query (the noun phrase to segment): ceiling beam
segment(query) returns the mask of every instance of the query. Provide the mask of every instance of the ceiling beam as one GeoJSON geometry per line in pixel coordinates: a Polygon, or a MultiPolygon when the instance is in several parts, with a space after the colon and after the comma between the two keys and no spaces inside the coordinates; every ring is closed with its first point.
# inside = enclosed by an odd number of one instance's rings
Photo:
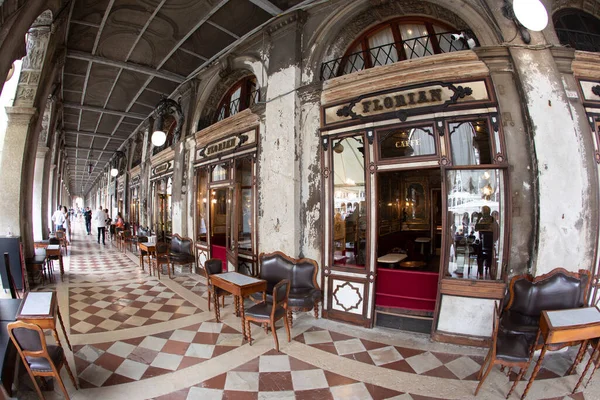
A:
{"type": "Polygon", "coordinates": [[[87,111],[110,114],[124,117],[144,120],[149,116],[143,114],[113,110],[110,110],[105,108],[94,106],[82,105],[75,103],[66,102],[62,105],[66,108],[72,108],[87,111]]]}
{"type": "Polygon", "coordinates": [[[283,11],[269,1],[265,0],[250,0],[250,2],[256,5],[265,11],[269,13],[274,16],[276,16],[282,13],[283,11]]]}
{"type": "Polygon", "coordinates": [[[141,73],[151,76],[175,82],[179,84],[185,81],[185,77],[171,72],[161,71],[148,67],[134,63],[111,60],[106,58],[75,50],[67,50],[67,57],[69,58],[76,59],[114,67],[141,73]]]}
{"type": "Polygon", "coordinates": [[[125,141],[126,139],[124,138],[112,136],[111,134],[105,133],[99,133],[86,131],[70,130],[65,130],[65,134],[78,135],[97,137],[106,139],[117,140],[125,141]]]}
{"type": "Polygon", "coordinates": [[[78,146],[65,146],[65,149],[69,150],[82,150],[86,151],[103,152],[116,152],[116,150],[112,150],[101,148],[93,148],[78,146]]]}
{"type": "Polygon", "coordinates": [[[214,27],[231,36],[236,39],[240,39],[239,35],[236,34],[217,24],[209,20],[209,21],[206,23],[214,27]]]}

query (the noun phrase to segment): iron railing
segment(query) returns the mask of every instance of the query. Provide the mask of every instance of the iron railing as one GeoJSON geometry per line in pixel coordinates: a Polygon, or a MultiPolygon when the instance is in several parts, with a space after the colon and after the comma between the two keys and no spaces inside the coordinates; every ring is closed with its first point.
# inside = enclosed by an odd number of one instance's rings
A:
{"type": "Polygon", "coordinates": [[[556,32],[561,44],[565,45],[578,50],[594,52],[600,52],[600,35],[580,31],[556,28],[556,32]]]}
{"type": "MultiPolygon", "coordinates": [[[[445,32],[432,35],[426,35],[402,41],[387,44],[351,54],[326,62],[321,65],[321,80],[325,80],[359,71],[369,67],[381,66],[409,59],[417,58],[436,54],[464,50],[469,48],[464,39],[453,40],[451,34],[460,34],[460,32],[445,32]],[[365,56],[368,56],[369,60],[365,60],[365,56]]],[[[468,37],[474,37],[470,33],[468,37]]]]}

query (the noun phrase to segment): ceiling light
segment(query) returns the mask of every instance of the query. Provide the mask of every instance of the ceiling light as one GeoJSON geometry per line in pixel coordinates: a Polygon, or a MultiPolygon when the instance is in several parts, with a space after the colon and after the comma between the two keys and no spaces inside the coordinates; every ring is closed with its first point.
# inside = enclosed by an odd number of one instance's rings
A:
{"type": "Polygon", "coordinates": [[[117,176],[119,171],[118,170],[117,168],[112,168],[110,172],[112,177],[116,177],[117,176]]]}
{"type": "Polygon", "coordinates": [[[514,14],[521,24],[531,31],[541,31],[548,25],[548,14],[543,4],[538,0],[514,0],[513,3],[514,14]]]}
{"type": "Polygon", "coordinates": [[[158,130],[153,132],[151,139],[152,144],[156,147],[159,147],[163,145],[166,141],[166,134],[164,131],[158,130]]]}

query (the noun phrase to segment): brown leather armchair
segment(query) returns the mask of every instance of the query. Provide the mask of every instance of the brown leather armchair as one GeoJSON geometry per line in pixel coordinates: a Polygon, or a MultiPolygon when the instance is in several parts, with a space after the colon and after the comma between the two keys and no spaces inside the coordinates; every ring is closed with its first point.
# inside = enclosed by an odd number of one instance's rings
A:
{"type": "Polygon", "coordinates": [[[519,275],[512,278],[509,284],[509,290],[500,324],[500,330],[506,333],[517,334],[523,334],[535,338],[539,327],[540,316],[543,310],[557,310],[583,307],[587,303],[590,281],[590,271],[580,269],[578,273],[570,272],[562,268],[557,268],[548,273],[537,277],[529,275],[519,275]]]}
{"type": "MultiPolygon", "coordinates": [[[[271,253],[261,253],[259,257],[260,271],[259,278],[267,280],[266,298],[268,303],[272,303],[272,293],[275,285],[281,281],[286,279],[290,281],[290,289],[288,301],[288,317],[291,323],[292,311],[314,311],[315,318],[318,318],[318,307],[321,300],[321,291],[316,280],[318,269],[318,263],[314,260],[305,258],[301,259],[295,259],[290,257],[279,251],[271,253]]],[[[251,296],[254,301],[258,302],[262,302],[262,293],[256,293],[251,296]]]]}
{"type": "Polygon", "coordinates": [[[177,234],[174,234],[171,239],[169,251],[169,255],[170,259],[173,264],[186,265],[190,265],[190,274],[193,270],[196,260],[194,254],[194,244],[192,239],[183,237],[177,234]]]}

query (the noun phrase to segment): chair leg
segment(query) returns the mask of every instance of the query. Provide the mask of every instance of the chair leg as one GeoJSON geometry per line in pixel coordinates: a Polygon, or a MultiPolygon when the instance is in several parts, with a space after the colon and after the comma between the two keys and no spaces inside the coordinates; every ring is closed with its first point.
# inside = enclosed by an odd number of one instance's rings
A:
{"type": "Polygon", "coordinates": [[[223,295],[221,296],[222,300],[222,307],[225,307],[225,295],[223,295]]]}
{"type": "MultiPolygon", "coordinates": [[[[29,373],[29,375],[35,388],[37,393],[40,400],[44,400],[45,399],[40,388],[35,376],[32,373],[29,369],[30,368],[27,368],[29,373]]],[[[44,378],[39,378],[42,379],[44,378]]]]}
{"type": "Polygon", "coordinates": [[[481,367],[477,377],[477,380],[481,380],[482,375],[488,362],[489,361],[490,361],[491,354],[492,354],[490,349],[487,354],[481,367]]]}
{"type": "Polygon", "coordinates": [[[291,324],[290,321],[286,318],[284,316],[284,322],[287,335],[288,340],[288,344],[291,340],[291,336],[290,327],[291,324]]]}
{"type": "Polygon", "coordinates": [[[78,390],[78,386],[73,375],[68,363],[66,359],[64,361],[64,365],[71,380],[76,390],[78,390]]]}
{"type": "Polygon", "coordinates": [[[266,322],[262,324],[263,326],[263,328],[265,332],[265,334],[268,334],[268,326],[266,322]]]}
{"type": "Polygon", "coordinates": [[[290,326],[293,326],[293,312],[290,308],[286,313],[286,320],[289,321],[290,326]]]}
{"type": "Polygon", "coordinates": [[[274,338],[275,344],[275,348],[278,353],[279,351],[279,344],[276,329],[275,325],[275,321],[272,320],[270,321],[272,334],[274,338]]]}
{"type": "Polygon", "coordinates": [[[60,376],[60,372],[59,370],[55,380],[60,386],[60,387],[64,394],[65,398],[65,399],[69,400],[70,398],[67,391],[62,379],[60,376]]]}
{"type": "Polygon", "coordinates": [[[519,371],[519,372],[516,379],[510,389],[506,397],[507,400],[511,394],[521,379],[525,372],[526,368],[521,368],[519,371]]]}
{"type": "Polygon", "coordinates": [[[209,288],[208,293],[208,310],[210,313],[211,309],[211,291],[209,288]]]}
{"type": "Polygon", "coordinates": [[[476,396],[482,385],[491,371],[494,365],[494,364],[491,359],[488,366],[488,367],[478,385],[474,394],[476,396]]]}
{"type": "Polygon", "coordinates": [[[314,307],[314,313],[315,319],[318,319],[319,317],[319,302],[315,302],[314,307]]]}

